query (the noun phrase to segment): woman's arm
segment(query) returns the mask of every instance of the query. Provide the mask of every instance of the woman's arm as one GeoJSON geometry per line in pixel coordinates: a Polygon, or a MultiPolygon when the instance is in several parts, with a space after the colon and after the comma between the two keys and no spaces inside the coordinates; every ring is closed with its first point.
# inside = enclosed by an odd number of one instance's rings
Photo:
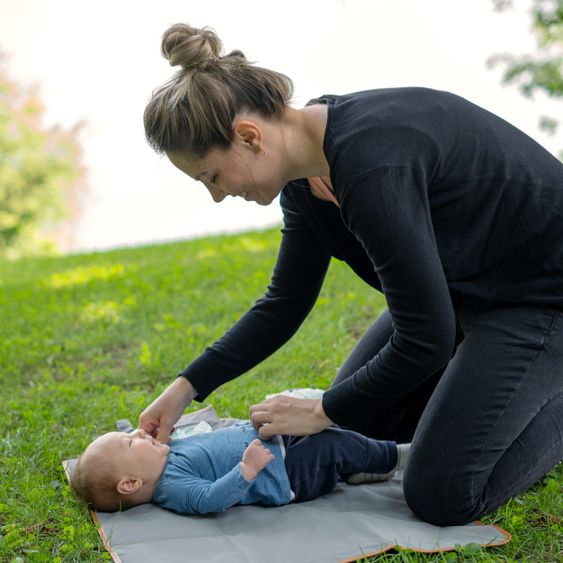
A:
{"type": "Polygon", "coordinates": [[[282,190],[281,202],[284,215],[283,233],[277,260],[268,290],[239,321],[180,374],[188,379],[197,391],[196,401],[201,402],[218,386],[246,372],[272,354],[294,334],[307,316],[316,301],[328,268],[331,256],[295,207],[289,188],[282,190]]]}
{"type": "Polygon", "coordinates": [[[282,346],[297,330],[315,303],[327,271],[331,256],[310,228],[296,208],[287,187],[282,192],[281,202],[284,215],[283,233],[279,252],[271,282],[265,295],[221,338],[211,346],[171,383],[159,397],[140,414],[139,426],[162,442],[167,443],[173,426],[192,400],[203,401],[215,388],[249,370],[282,346]]]}
{"type": "Polygon", "coordinates": [[[452,355],[455,339],[455,317],[445,276],[437,249],[430,212],[425,179],[411,168],[388,166],[369,171],[338,189],[343,217],[348,227],[363,245],[382,283],[382,287],[393,322],[394,332],[389,341],[378,354],[348,378],[325,392],[321,399],[299,399],[277,396],[250,407],[251,422],[265,440],[274,434],[304,435],[319,432],[332,424],[345,425],[367,412],[390,406],[446,364],[452,355]]]}
{"type": "Polygon", "coordinates": [[[349,228],[362,243],[382,283],[382,287],[393,322],[394,332],[389,341],[378,354],[348,378],[324,393],[321,404],[327,417],[338,424],[346,424],[361,414],[391,405],[450,361],[453,352],[455,337],[455,316],[446,279],[438,252],[431,218],[425,178],[412,167],[386,166],[365,173],[339,189],[343,217],[349,228]]]}

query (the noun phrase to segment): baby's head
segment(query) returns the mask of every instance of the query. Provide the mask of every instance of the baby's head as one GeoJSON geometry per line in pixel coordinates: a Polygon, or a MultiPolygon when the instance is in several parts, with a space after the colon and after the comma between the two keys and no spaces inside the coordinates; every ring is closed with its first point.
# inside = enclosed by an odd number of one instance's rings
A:
{"type": "Polygon", "coordinates": [[[164,468],[170,447],[159,442],[140,429],[131,433],[119,432],[109,432],[97,438],[90,444],[79,458],[71,479],[71,485],[77,496],[88,503],[94,509],[109,512],[127,508],[150,501],[157,482],[164,468]]]}

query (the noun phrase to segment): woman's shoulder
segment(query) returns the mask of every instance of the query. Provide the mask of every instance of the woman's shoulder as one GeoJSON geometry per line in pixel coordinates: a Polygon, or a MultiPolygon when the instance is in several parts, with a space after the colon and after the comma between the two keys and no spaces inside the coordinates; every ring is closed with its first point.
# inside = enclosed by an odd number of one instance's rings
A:
{"type": "Polygon", "coordinates": [[[448,147],[452,133],[457,127],[455,122],[460,119],[463,109],[459,107],[461,98],[449,92],[423,87],[398,87],[367,90],[340,95],[326,95],[329,102],[329,111],[324,143],[324,150],[337,183],[348,183],[351,179],[377,167],[408,167],[433,166],[448,147]]]}
{"type": "Polygon", "coordinates": [[[339,107],[343,105],[354,103],[385,103],[391,100],[398,102],[402,100],[416,99],[420,100],[429,99],[450,99],[465,100],[461,96],[449,91],[432,88],[424,86],[401,86],[399,87],[391,87],[368,89],[339,94],[327,93],[311,99],[307,102],[306,106],[323,103],[339,107]]]}

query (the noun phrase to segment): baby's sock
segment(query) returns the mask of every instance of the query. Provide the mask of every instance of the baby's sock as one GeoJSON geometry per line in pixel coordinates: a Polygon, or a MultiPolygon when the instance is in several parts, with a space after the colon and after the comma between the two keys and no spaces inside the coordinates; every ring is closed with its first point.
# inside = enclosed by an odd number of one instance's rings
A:
{"type": "Polygon", "coordinates": [[[398,460],[396,470],[402,470],[405,468],[411,444],[410,443],[406,444],[397,444],[398,456],[398,460]]]}
{"type": "Polygon", "coordinates": [[[350,475],[346,481],[349,484],[356,484],[368,482],[377,482],[386,481],[392,479],[397,471],[402,470],[405,468],[411,443],[408,444],[397,444],[397,463],[395,467],[388,472],[383,474],[377,473],[357,473],[350,475]]]}

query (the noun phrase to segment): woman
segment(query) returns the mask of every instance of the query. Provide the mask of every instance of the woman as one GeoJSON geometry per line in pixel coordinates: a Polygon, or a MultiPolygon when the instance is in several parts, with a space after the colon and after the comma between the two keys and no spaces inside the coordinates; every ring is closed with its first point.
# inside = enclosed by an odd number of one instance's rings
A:
{"type": "Polygon", "coordinates": [[[363,280],[385,294],[388,307],[361,338],[321,400],[275,398],[250,407],[251,420],[264,439],[276,434],[310,435],[334,424],[377,438],[413,443],[403,478],[406,502],[420,518],[437,525],[461,525],[493,510],[540,479],[563,458],[563,165],[532,139],[502,119],[456,95],[424,88],[381,89],[342,95],[323,95],[300,110],[289,107],[293,83],[284,75],[251,65],[239,50],[220,57],[221,43],[213,31],[177,24],[163,34],[162,53],[180,72],[154,93],[145,111],[145,131],[150,144],[186,174],[202,182],[217,203],[230,194],[267,206],[279,193],[285,224],[278,258],[267,293],[222,337],[193,362],[141,415],[140,426],[164,442],[190,400],[202,401],[219,385],[249,370],[280,347],[293,335],[316,302],[331,256],[346,261],[363,280]]]}

